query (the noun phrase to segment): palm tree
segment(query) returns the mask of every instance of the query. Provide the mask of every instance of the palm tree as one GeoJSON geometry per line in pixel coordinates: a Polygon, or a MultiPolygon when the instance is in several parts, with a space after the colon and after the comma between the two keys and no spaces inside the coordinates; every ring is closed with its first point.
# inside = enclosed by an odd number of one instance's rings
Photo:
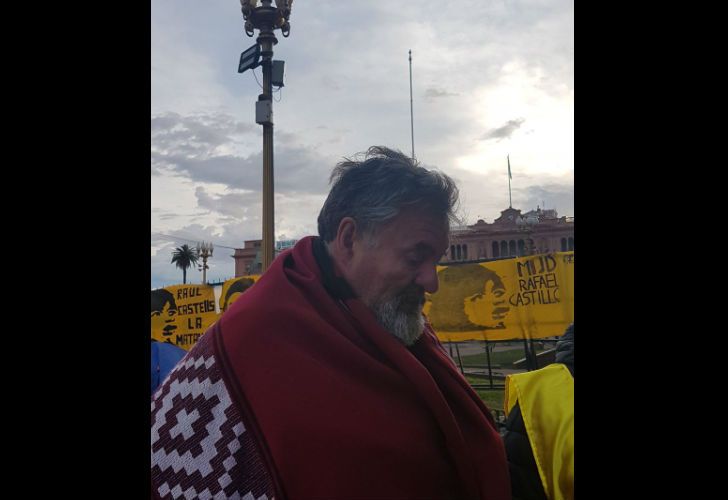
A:
{"type": "Polygon", "coordinates": [[[176,263],[176,267],[181,268],[183,272],[183,284],[186,284],[186,272],[188,268],[197,263],[198,257],[196,250],[189,248],[187,244],[185,244],[174,250],[171,263],[176,263]]]}

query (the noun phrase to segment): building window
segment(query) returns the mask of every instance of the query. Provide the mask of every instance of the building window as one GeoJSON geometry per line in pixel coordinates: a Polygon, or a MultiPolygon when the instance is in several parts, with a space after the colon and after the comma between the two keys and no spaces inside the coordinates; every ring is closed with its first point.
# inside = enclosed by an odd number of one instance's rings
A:
{"type": "Polygon", "coordinates": [[[504,240],[500,242],[501,253],[501,257],[507,257],[508,255],[508,245],[506,241],[504,240]]]}
{"type": "Polygon", "coordinates": [[[568,240],[568,249],[569,251],[573,251],[574,249],[574,239],[573,237],[569,237],[568,240]]]}
{"type": "Polygon", "coordinates": [[[516,256],[517,254],[516,248],[516,244],[515,240],[510,240],[509,243],[509,255],[512,256],[516,256]]]}
{"type": "Polygon", "coordinates": [[[560,242],[561,244],[561,250],[562,252],[567,251],[567,239],[565,238],[561,238],[560,242]]]}
{"type": "Polygon", "coordinates": [[[450,260],[454,261],[456,259],[456,255],[455,246],[453,245],[451,245],[450,250],[451,248],[450,259],[450,260]]]}
{"type": "Polygon", "coordinates": [[[518,256],[524,256],[525,254],[525,245],[524,240],[520,239],[517,242],[518,252],[518,256]]]}
{"type": "Polygon", "coordinates": [[[467,244],[464,244],[463,247],[463,260],[468,260],[467,248],[467,244]]]}
{"type": "Polygon", "coordinates": [[[549,248],[547,240],[543,239],[540,241],[540,245],[539,249],[540,253],[549,253],[549,248]]]}
{"type": "Polygon", "coordinates": [[[461,260],[461,246],[457,244],[456,249],[457,260],[461,260]]]}
{"type": "Polygon", "coordinates": [[[495,242],[492,242],[492,257],[494,258],[498,258],[500,254],[499,253],[499,245],[497,241],[493,241],[495,242]]]}

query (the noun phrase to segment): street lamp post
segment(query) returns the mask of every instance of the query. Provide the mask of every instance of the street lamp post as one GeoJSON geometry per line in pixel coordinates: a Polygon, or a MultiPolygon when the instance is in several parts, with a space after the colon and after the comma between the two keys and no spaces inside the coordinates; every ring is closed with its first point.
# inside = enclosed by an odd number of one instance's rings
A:
{"type": "Polygon", "coordinates": [[[520,216],[516,221],[519,231],[520,231],[526,234],[526,242],[528,246],[526,250],[526,255],[530,256],[534,254],[535,246],[532,238],[532,234],[536,225],[539,223],[538,217],[531,215],[527,217],[520,216]]]}
{"type": "Polygon", "coordinates": [[[288,21],[290,15],[292,0],[276,0],[276,7],[271,6],[272,0],[261,0],[260,4],[255,0],[240,0],[245,23],[244,27],[247,35],[253,37],[255,28],[260,31],[256,41],[261,47],[260,55],[262,59],[261,64],[263,72],[263,93],[259,95],[256,105],[256,122],[263,126],[263,211],[262,244],[262,271],[266,270],[273,261],[274,253],[274,211],[273,140],[272,95],[272,67],[273,45],[278,44],[274,33],[274,29],[280,29],[283,36],[288,37],[290,30],[290,25],[288,21]]]}
{"type": "MultiPolygon", "coordinates": [[[[532,237],[532,235],[535,227],[539,222],[538,216],[530,215],[526,217],[520,216],[516,221],[519,231],[524,233],[526,236],[526,242],[527,248],[524,248],[526,256],[529,257],[533,255],[535,250],[532,237]]],[[[528,338],[524,335],[524,352],[526,360],[527,368],[529,371],[538,369],[538,364],[535,350],[532,339],[529,332],[528,338]]]]}
{"type": "Polygon", "coordinates": [[[206,270],[210,268],[207,264],[207,259],[213,256],[213,243],[207,243],[203,241],[203,242],[197,244],[197,252],[202,260],[202,264],[198,268],[203,272],[203,276],[202,283],[206,285],[207,284],[206,275],[206,270]]]}

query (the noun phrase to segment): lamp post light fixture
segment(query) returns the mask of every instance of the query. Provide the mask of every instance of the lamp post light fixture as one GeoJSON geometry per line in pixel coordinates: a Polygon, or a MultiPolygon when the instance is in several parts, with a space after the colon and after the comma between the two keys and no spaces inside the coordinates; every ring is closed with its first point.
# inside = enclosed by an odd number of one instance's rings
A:
{"type": "Polygon", "coordinates": [[[206,270],[210,268],[207,264],[207,259],[213,256],[213,243],[207,243],[203,241],[203,242],[197,244],[197,252],[199,256],[202,260],[202,264],[197,268],[203,272],[203,277],[202,281],[203,285],[207,285],[206,274],[206,270]]]}
{"type": "MultiPolygon", "coordinates": [[[[274,207],[273,188],[274,184],[273,169],[273,131],[272,84],[282,86],[282,81],[272,82],[273,60],[273,45],[278,44],[274,31],[279,28],[283,37],[288,37],[290,32],[289,18],[291,11],[292,0],[276,0],[275,7],[271,6],[272,0],[256,0],[240,0],[242,13],[245,21],[244,28],[246,35],[253,37],[255,28],[260,31],[256,41],[261,48],[260,52],[263,75],[263,93],[259,95],[256,105],[256,123],[263,125],[263,191],[262,268],[263,273],[270,265],[274,257],[274,207]]],[[[282,80],[282,61],[275,61],[277,72],[282,80]]]]}
{"type": "Polygon", "coordinates": [[[526,255],[534,255],[535,246],[532,238],[532,234],[536,225],[539,223],[538,217],[534,215],[528,215],[527,217],[521,216],[515,221],[518,227],[518,230],[526,234],[526,243],[528,248],[525,251],[526,255]]]}

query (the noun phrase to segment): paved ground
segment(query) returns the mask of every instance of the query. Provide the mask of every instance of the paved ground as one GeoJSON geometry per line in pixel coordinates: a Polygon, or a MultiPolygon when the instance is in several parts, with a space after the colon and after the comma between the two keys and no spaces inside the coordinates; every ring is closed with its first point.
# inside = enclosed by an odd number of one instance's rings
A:
{"type": "MultiPolygon", "coordinates": [[[[466,342],[452,342],[452,349],[454,354],[456,351],[456,344],[461,356],[485,353],[485,343],[480,341],[468,341],[466,342]]],[[[493,352],[498,352],[517,349],[523,350],[523,343],[511,342],[509,346],[502,343],[493,344],[493,352]]],[[[449,351],[450,343],[444,343],[444,347],[449,351]]]]}

